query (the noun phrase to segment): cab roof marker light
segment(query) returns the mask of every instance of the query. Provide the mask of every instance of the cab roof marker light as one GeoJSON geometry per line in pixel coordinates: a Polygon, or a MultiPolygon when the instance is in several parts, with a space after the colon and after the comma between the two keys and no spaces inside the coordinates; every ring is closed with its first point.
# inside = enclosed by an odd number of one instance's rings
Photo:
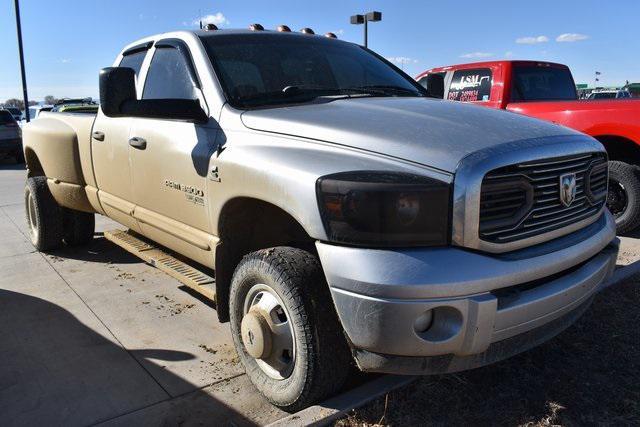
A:
{"type": "Polygon", "coordinates": [[[300,30],[301,33],[310,35],[314,35],[315,33],[311,28],[305,27],[300,30]]]}
{"type": "Polygon", "coordinates": [[[335,33],[331,32],[327,32],[326,34],[325,32],[325,37],[335,39],[337,39],[337,37],[335,33]]]}
{"type": "Polygon", "coordinates": [[[208,23],[204,25],[203,28],[204,31],[214,31],[218,30],[218,28],[215,24],[211,23],[208,23]]]}
{"type": "Polygon", "coordinates": [[[253,31],[264,31],[264,27],[260,24],[256,23],[249,25],[249,29],[253,31]]]}
{"type": "Polygon", "coordinates": [[[277,31],[280,32],[291,32],[291,30],[289,26],[282,24],[277,27],[277,31]]]}

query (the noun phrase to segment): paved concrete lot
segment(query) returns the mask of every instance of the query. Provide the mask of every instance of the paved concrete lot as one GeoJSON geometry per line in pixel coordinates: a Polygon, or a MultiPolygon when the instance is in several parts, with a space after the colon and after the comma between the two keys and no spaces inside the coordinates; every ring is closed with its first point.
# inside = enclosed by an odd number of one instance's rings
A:
{"type": "MultiPolygon", "coordinates": [[[[86,425],[100,423],[108,425],[169,425],[186,424],[245,425],[269,423],[285,415],[259,396],[244,374],[234,352],[228,326],[217,323],[215,310],[182,289],[177,281],[142,262],[98,235],[89,247],[66,249],[46,255],[35,252],[28,239],[22,200],[25,174],[22,167],[0,163],[0,412],[2,425],[86,425]]],[[[119,227],[106,218],[97,217],[97,232],[119,227]]]]}
{"type": "MultiPolygon", "coordinates": [[[[228,326],[217,323],[215,310],[183,289],[177,281],[144,263],[103,238],[99,233],[120,226],[104,217],[97,216],[97,234],[92,244],[86,248],[63,249],[48,255],[35,252],[28,239],[22,199],[25,175],[23,167],[0,163],[0,412],[2,425],[228,425],[238,426],[270,423],[286,415],[261,398],[245,376],[234,351],[228,326]]],[[[627,265],[640,259],[640,239],[623,237],[619,265],[627,265]]]]}

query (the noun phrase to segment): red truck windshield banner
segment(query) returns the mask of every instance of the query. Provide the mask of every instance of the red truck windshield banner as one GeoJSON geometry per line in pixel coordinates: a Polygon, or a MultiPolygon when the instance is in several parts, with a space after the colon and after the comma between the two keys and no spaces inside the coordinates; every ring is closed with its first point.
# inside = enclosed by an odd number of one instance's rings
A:
{"type": "Polygon", "coordinates": [[[459,70],[454,73],[448,94],[448,100],[467,102],[474,101],[488,101],[490,97],[492,78],[492,74],[490,69],[471,69],[469,70],[459,70]]]}

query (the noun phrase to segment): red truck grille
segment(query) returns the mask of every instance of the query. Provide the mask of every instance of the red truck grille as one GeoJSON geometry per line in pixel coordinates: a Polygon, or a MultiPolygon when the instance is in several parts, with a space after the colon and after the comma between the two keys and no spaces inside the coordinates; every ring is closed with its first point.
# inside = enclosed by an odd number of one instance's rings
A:
{"type": "Polygon", "coordinates": [[[606,200],[608,171],[606,155],[602,153],[590,153],[578,155],[554,158],[512,165],[491,171],[485,177],[482,184],[480,207],[480,239],[494,243],[506,243],[531,237],[559,229],[595,215],[600,211],[606,200]],[[575,193],[571,190],[575,185],[575,193]]]}

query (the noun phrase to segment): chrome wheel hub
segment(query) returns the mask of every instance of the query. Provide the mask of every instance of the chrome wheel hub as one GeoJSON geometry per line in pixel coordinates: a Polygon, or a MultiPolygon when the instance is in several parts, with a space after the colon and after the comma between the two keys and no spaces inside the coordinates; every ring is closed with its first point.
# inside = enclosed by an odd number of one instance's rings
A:
{"type": "Polygon", "coordinates": [[[27,204],[26,208],[30,235],[32,242],[36,241],[38,226],[35,211],[35,202],[33,196],[30,191],[27,198],[27,204]]]}
{"type": "Polygon", "coordinates": [[[257,364],[263,372],[273,379],[281,380],[291,376],[295,362],[295,338],[289,314],[283,302],[273,289],[263,284],[257,284],[252,287],[247,294],[244,305],[244,314],[241,324],[241,335],[244,346],[248,354],[255,359],[257,364]]]}

